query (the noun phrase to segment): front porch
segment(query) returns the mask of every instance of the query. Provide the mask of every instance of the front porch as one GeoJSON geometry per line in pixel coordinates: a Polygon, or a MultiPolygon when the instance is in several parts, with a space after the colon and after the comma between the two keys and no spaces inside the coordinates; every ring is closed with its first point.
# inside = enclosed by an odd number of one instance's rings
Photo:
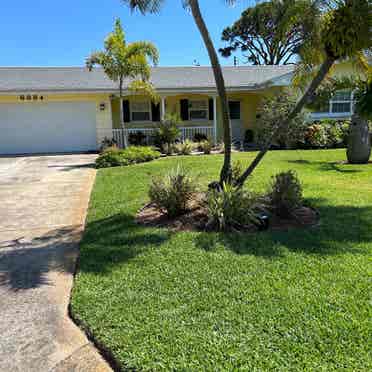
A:
{"type": "MultiPolygon", "coordinates": [[[[154,103],[147,97],[139,95],[127,95],[120,100],[115,98],[112,102],[113,128],[111,136],[121,148],[130,143],[129,139],[137,134],[142,138],[144,144],[151,144],[161,121],[165,119],[167,114],[176,114],[180,120],[179,128],[180,132],[179,141],[189,140],[194,141],[202,136],[206,137],[215,145],[221,138],[222,134],[221,111],[219,99],[215,92],[190,92],[188,93],[161,93],[160,102],[154,103]]],[[[247,130],[254,130],[255,113],[259,95],[253,92],[249,93],[244,92],[232,92],[228,94],[233,142],[242,146],[246,138],[247,130]]]]}
{"type": "Polygon", "coordinates": [[[116,107],[116,113],[113,105],[113,137],[119,146],[124,146],[131,134],[142,133],[145,143],[149,144],[157,130],[161,121],[165,119],[167,114],[175,114],[180,120],[180,140],[185,142],[186,138],[193,141],[196,135],[204,135],[213,143],[217,142],[217,95],[199,94],[173,94],[161,95],[158,103],[151,102],[149,98],[141,95],[130,95],[123,97],[116,107]],[[121,116],[123,122],[118,121],[121,116]]]}

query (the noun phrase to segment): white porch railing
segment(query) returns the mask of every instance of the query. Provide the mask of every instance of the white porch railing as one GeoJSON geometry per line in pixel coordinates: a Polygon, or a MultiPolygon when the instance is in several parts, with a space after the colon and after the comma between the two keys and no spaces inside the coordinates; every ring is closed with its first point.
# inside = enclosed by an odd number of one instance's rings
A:
{"type": "MultiPolygon", "coordinates": [[[[157,128],[130,128],[126,129],[112,129],[112,136],[115,141],[120,148],[124,147],[126,141],[125,140],[125,135],[128,140],[128,136],[132,133],[136,133],[141,132],[145,136],[144,141],[147,145],[151,144],[153,136],[157,133],[157,128]]],[[[196,134],[202,134],[208,137],[212,142],[214,137],[214,128],[210,126],[199,126],[197,127],[180,127],[180,139],[183,143],[186,139],[193,140],[196,134]]]]}

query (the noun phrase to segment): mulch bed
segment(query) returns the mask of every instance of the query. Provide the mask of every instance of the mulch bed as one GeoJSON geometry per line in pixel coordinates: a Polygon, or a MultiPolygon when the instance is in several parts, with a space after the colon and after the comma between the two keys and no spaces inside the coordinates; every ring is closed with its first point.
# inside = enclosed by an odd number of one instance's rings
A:
{"type": "MultiPolygon", "coordinates": [[[[207,210],[204,203],[204,194],[198,194],[190,201],[188,210],[182,215],[178,217],[170,219],[167,214],[157,208],[154,204],[150,203],[146,205],[138,211],[135,220],[138,224],[151,227],[162,227],[167,228],[173,231],[207,231],[206,225],[208,221],[207,214],[207,210]]],[[[319,214],[313,209],[309,207],[303,206],[294,211],[292,218],[288,219],[282,218],[274,214],[270,215],[269,230],[287,230],[293,228],[305,228],[317,226],[319,222],[319,214]]],[[[259,231],[256,227],[252,226],[245,231],[250,232],[259,231]]]]}

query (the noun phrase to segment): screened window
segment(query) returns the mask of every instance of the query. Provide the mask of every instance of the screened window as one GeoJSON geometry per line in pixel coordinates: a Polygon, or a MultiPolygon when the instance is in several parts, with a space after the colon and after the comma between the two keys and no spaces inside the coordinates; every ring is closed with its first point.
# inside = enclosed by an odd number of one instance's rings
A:
{"type": "Polygon", "coordinates": [[[344,91],[337,91],[333,96],[330,102],[330,112],[333,113],[350,113],[352,112],[352,108],[353,102],[352,92],[347,90],[342,90],[344,91]]]}
{"type": "Polygon", "coordinates": [[[149,121],[151,120],[151,116],[150,103],[147,101],[137,101],[135,102],[131,102],[131,117],[132,121],[149,121]]]}
{"type": "Polygon", "coordinates": [[[206,100],[191,100],[189,106],[189,116],[190,120],[207,120],[208,118],[208,104],[206,100]]]}

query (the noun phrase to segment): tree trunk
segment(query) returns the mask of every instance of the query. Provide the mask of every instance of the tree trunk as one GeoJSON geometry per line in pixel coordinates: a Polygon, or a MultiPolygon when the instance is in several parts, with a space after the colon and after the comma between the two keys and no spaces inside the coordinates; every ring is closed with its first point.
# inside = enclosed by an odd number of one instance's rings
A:
{"type": "Polygon", "coordinates": [[[123,78],[119,78],[119,97],[120,111],[119,109],[120,115],[120,123],[122,128],[124,132],[123,138],[124,140],[124,147],[127,148],[128,146],[127,136],[125,132],[125,128],[123,110],[123,104],[122,100],[123,94],[123,78]]]}
{"type": "Polygon", "coordinates": [[[348,162],[352,164],[364,164],[368,163],[371,153],[371,142],[370,138],[368,121],[362,118],[358,115],[354,114],[351,119],[350,130],[348,141],[347,156],[348,162]]]}
{"type": "Polygon", "coordinates": [[[217,54],[207,28],[201,13],[198,0],[190,0],[189,5],[191,9],[194,20],[198,28],[208,52],[212,67],[216,83],[218,93],[221,103],[223,131],[223,138],[225,147],[224,156],[224,163],[220,175],[220,183],[225,182],[229,182],[231,179],[231,144],[232,140],[231,135],[231,128],[228,103],[223,74],[218,58],[217,54]]]}
{"type": "Polygon", "coordinates": [[[277,128],[271,135],[266,142],[262,149],[246,170],[236,182],[236,186],[242,187],[247,178],[252,174],[255,169],[259,164],[270,148],[273,141],[275,139],[282,128],[286,128],[289,124],[313,98],[314,94],[316,90],[320,85],[328,73],[335,61],[335,59],[331,57],[327,57],[321,66],[317,74],[314,78],[304,94],[298,102],[292,111],[288,116],[286,120],[280,125],[277,128]]]}

